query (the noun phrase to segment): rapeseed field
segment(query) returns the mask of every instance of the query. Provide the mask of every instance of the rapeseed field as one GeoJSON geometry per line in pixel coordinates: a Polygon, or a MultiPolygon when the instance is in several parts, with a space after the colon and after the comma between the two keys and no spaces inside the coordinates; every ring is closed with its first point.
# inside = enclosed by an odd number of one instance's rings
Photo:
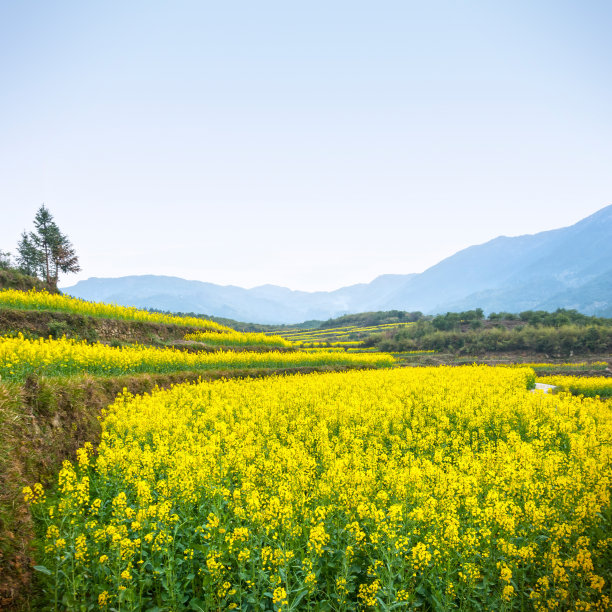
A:
{"type": "Polygon", "coordinates": [[[256,346],[291,348],[293,343],[279,336],[274,336],[262,333],[242,332],[233,331],[220,334],[215,332],[200,331],[191,333],[185,335],[185,340],[189,340],[201,342],[208,344],[226,346],[256,346]]]}
{"type": "Polygon", "coordinates": [[[586,377],[581,377],[559,375],[553,376],[538,377],[538,382],[554,385],[563,390],[570,392],[576,395],[583,395],[589,397],[595,397],[608,398],[612,397],[612,378],[600,376],[586,377]]]}
{"type": "Polygon", "coordinates": [[[20,334],[16,337],[0,336],[0,380],[23,380],[31,375],[66,376],[84,373],[96,375],[118,375],[151,372],[159,373],[186,370],[197,370],[255,368],[284,368],[316,366],[354,366],[379,367],[392,365],[394,361],[392,356],[385,354],[359,355],[338,353],[333,351],[306,352],[302,351],[282,352],[277,351],[257,352],[242,351],[188,352],[172,348],[157,348],[144,345],[128,345],[120,347],[113,347],[103,344],[64,338],[58,339],[29,339],[20,334]]]}
{"type": "Polygon", "coordinates": [[[197,317],[171,315],[143,310],[136,308],[98,302],[91,302],[69,296],[41,291],[31,290],[26,292],[17,290],[7,289],[0,291],[0,306],[28,310],[58,311],[95,317],[131,321],[135,321],[202,328],[218,332],[232,332],[231,328],[224,326],[213,321],[197,317]]]}
{"type": "Polygon", "coordinates": [[[610,485],[612,478],[612,410],[609,402],[563,394],[528,393],[534,378],[533,369],[473,366],[360,371],[185,384],[137,397],[124,392],[103,414],[100,447],[83,446],[73,462],[64,462],[56,488],[45,491],[39,484],[23,490],[40,527],[41,553],[37,564],[49,609],[156,610],[609,610],[612,540],[610,485]]]}

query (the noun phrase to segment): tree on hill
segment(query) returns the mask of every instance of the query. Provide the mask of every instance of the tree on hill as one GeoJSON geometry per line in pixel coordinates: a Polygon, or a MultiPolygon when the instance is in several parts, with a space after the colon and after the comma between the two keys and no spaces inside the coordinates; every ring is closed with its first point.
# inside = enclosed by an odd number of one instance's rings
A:
{"type": "Polygon", "coordinates": [[[80,266],[73,246],[68,238],[60,230],[48,209],[43,204],[37,211],[34,221],[34,231],[28,232],[23,232],[17,248],[17,261],[21,269],[28,274],[39,277],[46,282],[48,286],[56,289],[59,273],[72,273],[80,271],[80,266]]]}
{"type": "Polygon", "coordinates": [[[0,269],[9,269],[11,266],[11,259],[10,254],[9,252],[1,251],[0,249],[0,269]]]}

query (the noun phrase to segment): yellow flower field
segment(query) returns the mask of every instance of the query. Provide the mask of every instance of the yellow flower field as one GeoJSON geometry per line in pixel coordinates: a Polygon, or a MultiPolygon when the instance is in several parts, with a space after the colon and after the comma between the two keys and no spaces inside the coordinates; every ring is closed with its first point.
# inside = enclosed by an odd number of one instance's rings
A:
{"type": "Polygon", "coordinates": [[[360,326],[354,325],[338,327],[309,330],[300,329],[296,330],[289,329],[280,331],[270,332],[270,335],[282,335],[283,337],[296,343],[306,343],[310,344],[318,342],[330,342],[334,339],[348,336],[352,334],[359,334],[380,332],[392,329],[400,329],[415,324],[411,322],[404,323],[390,323],[371,326],[360,326]]]}
{"type": "Polygon", "coordinates": [[[577,395],[581,394],[590,397],[599,396],[603,398],[607,398],[612,397],[612,377],[605,377],[601,376],[591,377],[585,377],[565,376],[560,375],[554,376],[538,377],[538,382],[555,385],[561,389],[577,395]]]}
{"type": "Polygon", "coordinates": [[[50,609],[157,610],[352,610],[364,609],[483,610],[609,610],[612,539],[610,488],[612,477],[612,410],[609,401],[528,392],[534,370],[474,366],[359,371],[181,385],[142,396],[123,395],[104,412],[102,439],[96,454],[88,444],[77,452],[76,463],[65,462],[56,490],[24,489],[40,526],[42,553],[37,562],[50,609]]]}
{"type": "Polygon", "coordinates": [[[587,362],[565,363],[557,364],[537,362],[535,363],[529,363],[517,364],[517,367],[530,367],[537,371],[540,369],[554,368],[561,369],[566,369],[569,371],[577,369],[583,369],[587,368],[604,370],[608,366],[607,362],[600,361],[590,362],[592,363],[587,362]]]}
{"type": "Polygon", "coordinates": [[[233,330],[216,322],[195,317],[186,317],[149,312],[135,308],[97,302],[90,302],[69,296],[33,290],[27,292],[16,290],[6,289],[0,291],[0,306],[29,310],[42,310],[59,311],[80,314],[94,317],[165,324],[203,328],[219,332],[229,332],[233,330]]]}
{"type": "Polygon", "coordinates": [[[293,343],[279,336],[273,336],[262,333],[255,333],[231,331],[222,334],[214,332],[201,332],[199,331],[185,335],[185,340],[189,340],[201,342],[209,344],[227,346],[243,346],[256,345],[289,348],[293,346],[293,343]]]}
{"type": "Polygon", "coordinates": [[[133,345],[116,348],[103,344],[64,338],[58,339],[26,339],[21,334],[16,337],[0,337],[0,379],[21,380],[32,374],[52,376],[86,373],[97,375],[117,375],[144,372],[171,372],[183,370],[204,370],[230,368],[287,368],[291,367],[336,365],[381,367],[393,365],[393,357],[385,354],[367,355],[353,355],[328,351],[312,352],[296,351],[288,352],[270,351],[266,352],[230,351],[206,352],[187,352],[172,348],[156,348],[143,345],[133,345]]]}

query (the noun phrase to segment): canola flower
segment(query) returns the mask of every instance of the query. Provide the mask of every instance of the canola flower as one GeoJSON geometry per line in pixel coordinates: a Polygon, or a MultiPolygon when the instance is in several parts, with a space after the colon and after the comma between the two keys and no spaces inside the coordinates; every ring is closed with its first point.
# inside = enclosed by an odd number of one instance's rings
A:
{"type": "Polygon", "coordinates": [[[318,341],[308,342],[299,340],[297,341],[293,341],[292,345],[301,349],[316,348],[339,348],[342,350],[348,349],[350,347],[357,347],[362,345],[362,340],[342,341],[318,341]]]}
{"type": "Polygon", "coordinates": [[[566,369],[570,370],[575,369],[583,369],[587,368],[594,369],[606,369],[608,366],[607,362],[597,361],[592,363],[586,362],[562,363],[561,364],[543,363],[542,362],[536,363],[530,363],[516,364],[516,367],[530,367],[537,371],[539,369],[566,369]]]}
{"type": "Polygon", "coordinates": [[[538,377],[538,382],[554,385],[558,387],[562,390],[577,395],[583,395],[589,397],[612,398],[612,377],[587,377],[565,376],[559,375],[553,376],[538,377]]]}
{"type": "Polygon", "coordinates": [[[366,355],[352,355],[330,351],[305,352],[301,351],[282,352],[276,351],[259,352],[239,351],[196,352],[192,353],[173,348],[156,348],[143,345],[112,347],[103,344],[64,338],[58,339],[26,339],[20,334],[16,337],[0,337],[0,378],[11,380],[22,380],[33,374],[41,374],[49,376],[66,376],[84,373],[96,375],[118,375],[145,372],[169,372],[185,370],[197,370],[249,368],[286,368],[306,366],[350,366],[383,367],[393,365],[394,359],[388,354],[366,355]]]}
{"type": "Polygon", "coordinates": [[[296,340],[298,341],[293,341],[293,345],[302,349],[310,349],[323,348],[327,347],[328,343],[324,341],[305,342],[300,340],[296,340]]]}
{"type": "Polygon", "coordinates": [[[81,606],[133,611],[148,609],[387,610],[399,607],[444,610],[610,610],[612,537],[610,487],[612,479],[612,408],[609,402],[579,397],[528,393],[534,374],[529,369],[472,366],[359,371],[185,384],[139,397],[124,393],[105,412],[97,455],[88,446],[61,470],[56,491],[25,491],[44,536],[39,564],[47,598],[57,610],[81,606]]]}
{"type": "Polygon", "coordinates": [[[183,326],[203,328],[218,332],[232,332],[230,328],[209,320],[202,319],[197,317],[179,316],[150,312],[136,308],[96,302],[91,302],[65,295],[57,294],[52,294],[46,291],[31,290],[27,292],[9,289],[0,290],[0,306],[8,307],[26,310],[42,310],[59,311],[80,314],[95,317],[183,326]]]}
{"type": "Polygon", "coordinates": [[[347,336],[352,334],[380,332],[391,329],[398,329],[409,326],[414,325],[411,321],[406,323],[392,323],[373,326],[347,326],[310,330],[297,330],[293,331],[289,330],[276,332],[271,332],[270,335],[276,335],[281,334],[285,338],[294,341],[327,341],[331,339],[347,336]]]}
{"type": "Polygon", "coordinates": [[[285,337],[293,335],[317,335],[323,332],[344,332],[348,330],[356,329],[356,326],[344,326],[340,327],[328,328],[324,330],[319,329],[309,330],[298,329],[294,331],[289,330],[281,331],[269,332],[272,334],[281,334],[285,337]]]}
{"type": "Polygon", "coordinates": [[[426,350],[424,349],[422,350],[412,350],[400,352],[396,352],[392,354],[399,356],[408,355],[430,354],[432,354],[438,352],[437,350],[433,349],[426,350]]]}
{"type": "Polygon", "coordinates": [[[310,346],[300,345],[299,348],[300,351],[309,352],[343,352],[348,349],[346,349],[343,347],[337,347],[325,346],[325,345],[317,347],[318,346],[312,347],[310,346]]]}
{"type": "Polygon", "coordinates": [[[185,335],[185,340],[189,340],[201,342],[214,345],[231,346],[240,346],[259,345],[269,347],[276,347],[291,348],[293,343],[279,336],[273,336],[262,333],[253,333],[232,331],[221,334],[213,332],[199,332],[190,333],[185,335]]]}

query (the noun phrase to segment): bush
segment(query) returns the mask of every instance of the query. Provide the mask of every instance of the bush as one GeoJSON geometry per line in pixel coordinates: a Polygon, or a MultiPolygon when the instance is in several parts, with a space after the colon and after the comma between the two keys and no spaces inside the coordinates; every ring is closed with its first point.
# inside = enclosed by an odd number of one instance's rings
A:
{"type": "Polygon", "coordinates": [[[563,356],[578,354],[600,353],[612,350],[612,330],[611,326],[595,325],[586,326],[576,323],[562,325],[558,327],[526,324],[509,329],[501,325],[485,328],[478,319],[473,319],[467,330],[461,331],[458,327],[450,329],[438,329],[441,327],[452,326],[455,318],[443,314],[431,321],[420,321],[414,325],[394,333],[372,335],[364,341],[364,345],[391,352],[400,352],[408,350],[446,350],[468,354],[526,350],[534,352],[563,356]]]}
{"type": "Polygon", "coordinates": [[[61,337],[70,335],[70,328],[66,321],[60,320],[53,320],[48,326],[49,335],[56,339],[61,337]]]}

